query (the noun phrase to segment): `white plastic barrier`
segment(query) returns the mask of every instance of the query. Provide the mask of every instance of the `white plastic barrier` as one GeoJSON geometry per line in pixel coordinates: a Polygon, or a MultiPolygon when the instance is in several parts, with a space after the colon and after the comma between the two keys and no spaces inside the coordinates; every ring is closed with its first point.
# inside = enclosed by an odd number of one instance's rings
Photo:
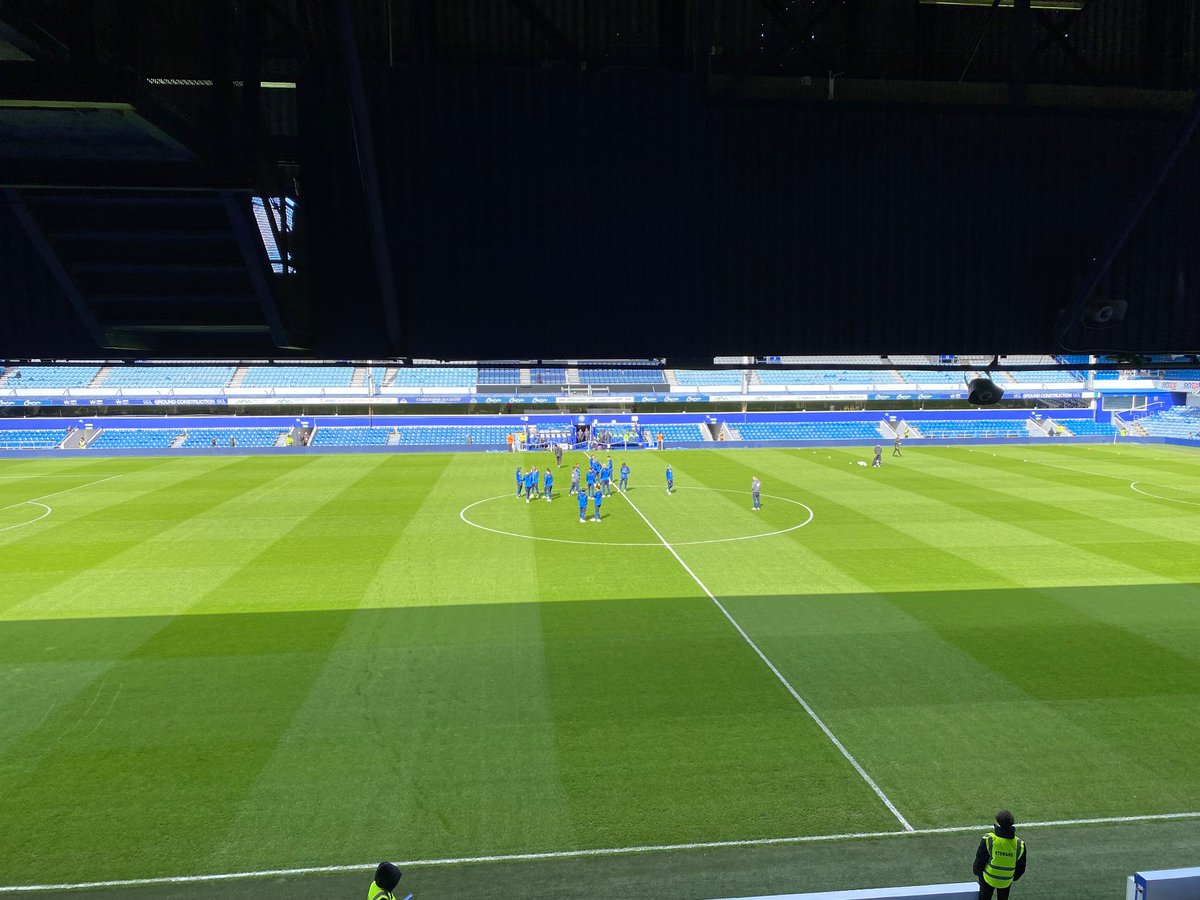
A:
{"type": "Polygon", "coordinates": [[[866,889],[781,895],[774,895],[767,897],[741,898],[725,898],[725,900],[977,900],[979,891],[978,882],[963,882],[954,884],[931,885],[866,889]]]}
{"type": "Polygon", "coordinates": [[[1200,868],[1180,868],[1136,873],[1128,878],[1126,900],[1195,900],[1200,897],[1200,868]]]}

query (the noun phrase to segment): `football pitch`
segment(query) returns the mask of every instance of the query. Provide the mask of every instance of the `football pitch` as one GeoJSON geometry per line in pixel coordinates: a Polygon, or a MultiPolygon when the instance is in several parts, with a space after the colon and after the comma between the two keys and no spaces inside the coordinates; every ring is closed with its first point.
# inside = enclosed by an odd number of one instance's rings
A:
{"type": "Polygon", "coordinates": [[[0,898],[15,888],[101,882],[99,897],[359,897],[379,859],[404,862],[400,897],[707,898],[969,879],[976,843],[997,807],[1012,808],[1030,851],[1029,871],[1014,898],[1119,897],[1132,870],[1194,865],[1200,814],[1200,454],[1160,445],[913,447],[871,469],[867,450],[775,449],[613,453],[631,465],[630,492],[605,499],[601,522],[580,523],[565,456],[552,502],[515,499],[515,465],[554,465],[550,454],[306,455],[0,460],[0,898]],[[750,477],[763,479],[763,509],[751,510],[750,477]],[[275,872],[250,879],[210,880],[207,875],[275,872]],[[665,462],[672,463],[677,491],[665,491],[665,462]]]}

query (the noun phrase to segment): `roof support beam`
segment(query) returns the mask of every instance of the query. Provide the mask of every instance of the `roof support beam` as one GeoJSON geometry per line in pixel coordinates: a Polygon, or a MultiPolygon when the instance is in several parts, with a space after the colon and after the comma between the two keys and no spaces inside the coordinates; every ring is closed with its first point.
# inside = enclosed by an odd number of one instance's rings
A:
{"type": "Polygon", "coordinates": [[[232,192],[222,191],[221,195],[234,236],[241,252],[245,267],[267,323],[273,340],[278,347],[290,347],[290,341],[279,314],[267,274],[266,259],[256,232],[250,226],[249,200],[245,197],[237,198],[232,192]]]}
{"type": "Polygon", "coordinates": [[[97,346],[102,347],[111,346],[97,320],[76,284],[18,191],[11,188],[3,188],[3,197],[27,235],[57,284],[66,296],[97,346]]]}

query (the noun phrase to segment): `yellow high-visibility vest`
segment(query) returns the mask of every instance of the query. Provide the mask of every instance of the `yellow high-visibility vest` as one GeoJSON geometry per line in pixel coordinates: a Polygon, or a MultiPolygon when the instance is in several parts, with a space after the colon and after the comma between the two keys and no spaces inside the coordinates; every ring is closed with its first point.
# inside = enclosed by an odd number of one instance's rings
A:
{"type": "Polygon", "coordinates": [[[1024,853],[1025,848],[1022,840],[1018,838],[1004,838],[996,836],[992,831],[983,836],[989,855],[989,861],[983,870],[983,878],[987,884],[997,888],[1007,888],[1012,884],[1017,862],[1024,853]]]}

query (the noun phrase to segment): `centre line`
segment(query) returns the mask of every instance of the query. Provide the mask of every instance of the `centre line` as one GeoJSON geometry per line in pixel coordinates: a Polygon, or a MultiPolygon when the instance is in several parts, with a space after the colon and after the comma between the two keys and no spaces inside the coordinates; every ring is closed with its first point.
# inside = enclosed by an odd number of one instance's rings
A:
{"type": "Polygon", "coordinates": [[[811,706],[797,691],[711,591],[705,585],[665,538],[629,497],[627,493],[619,492],[677,561],[731,624],[827,737],[897,819],[906,831],[914,831],[913,827],[873,779],[824,722],[811,706]]]}

